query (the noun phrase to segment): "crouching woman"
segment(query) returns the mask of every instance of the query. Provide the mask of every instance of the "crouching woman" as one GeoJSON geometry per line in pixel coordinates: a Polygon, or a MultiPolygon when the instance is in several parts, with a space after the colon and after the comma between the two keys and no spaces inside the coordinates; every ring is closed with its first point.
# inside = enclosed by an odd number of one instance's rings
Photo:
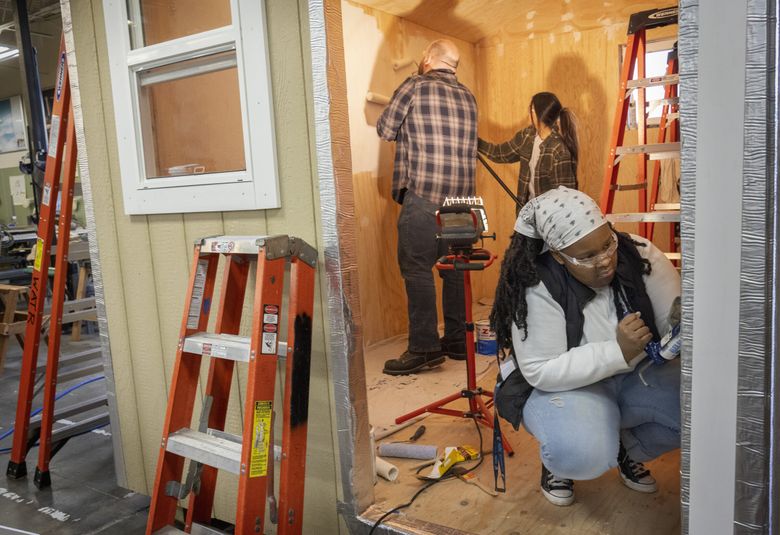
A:
{"type": "Polygon", "coordinates": [[[680,293],[680,280],[677,270],[660,250],[643,238],[613,231],[593,199],[581,192],[560,186],[533,199],[519,213],[511,243],[504,258],[491,319],[500,346],[511,353],[502,366],[502,384],[496,402],[500,414],[518,427],[520,422],[539,441],[542,465],[541,489],[545,497],[556,506],[574,503],[574,480],[595,479],[615,466],[626,486],[639,492],[656,492],[656,481],[642,463],[680,446],[680,360],[651,360],[645,350],[670,330],[669,312],[680,293]]]}

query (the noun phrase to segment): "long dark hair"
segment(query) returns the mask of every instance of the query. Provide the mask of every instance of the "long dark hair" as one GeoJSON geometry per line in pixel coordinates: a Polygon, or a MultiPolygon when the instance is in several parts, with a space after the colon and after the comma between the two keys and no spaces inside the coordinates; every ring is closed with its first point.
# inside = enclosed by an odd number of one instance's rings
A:
{"type": "Polygon", "coordinates": [[[559,132],[571,156],[575,173],[578,161],[578,143],[576,119],[572,111],[568,108],[563,107],[557,96],[549,92],[541,92],[533,95],[529,109],[533,108],[539,121],[554,130],[558,130],[555,122],[560,121],[560,127],[559,132]]]}
{"type": "Polygon", "coordinates": [[[519,233],[515,233],[512,237],[510,244],[506,251],[502,262],[500,275],[490,316],[491,329],[495,331],[499,349],[512,349],[512,328],[513,324],[524,331],[524,340],[527,335],[527,314],[526,289],[537,285],[540,281],[535,264],[537,255],[542,251],[544,241],[527,237],[519,233]]]}
{"type": "MultiPolygon", "coordinates": [[[[502,262],[500,275],[490,316],[490,325],[496,336],[499,349],[512,349],[512,325],[523,331],[523,341],[527,336],[527,312],[526,289],[541,283],[536,267],[536,258],[541,252],[544,244],[542,240],[530,238],[516,232],[512,237],[502,262]]],[[[616,231],[610,223],[610,227],[616,233],[621,247],[630,254],[637,256],[643,265],[643,274],[649,275],[651,271],[650,262],[639,254],[635,247],[644,247],[645,244],[634,240],[626,233],[616,231]]]]}

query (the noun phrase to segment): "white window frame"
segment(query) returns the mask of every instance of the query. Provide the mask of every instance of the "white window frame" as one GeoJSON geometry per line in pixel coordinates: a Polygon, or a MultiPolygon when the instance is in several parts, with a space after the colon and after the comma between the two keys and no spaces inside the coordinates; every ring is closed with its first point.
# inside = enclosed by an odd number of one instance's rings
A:
{"type": "Polygon", "coordinates": [[[271,80],[267,44],[264,0],[230,0],[232,24],[211,30],[136,49],[131,48],[126,0],[103,0],[104,13],[125,213],[129,215],[138,214],[205,212],[278,208],[280,204],[275,142],[271,80]],[[186,175],[146,179],[140,105],[138,91],[139,73],[152,68],[235,49],[243,131],[246,171],[186,175]]]}

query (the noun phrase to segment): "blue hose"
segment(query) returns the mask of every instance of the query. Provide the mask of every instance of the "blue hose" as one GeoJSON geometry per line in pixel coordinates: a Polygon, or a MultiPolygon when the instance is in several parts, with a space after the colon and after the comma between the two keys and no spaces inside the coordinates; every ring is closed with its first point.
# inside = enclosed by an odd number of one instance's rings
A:
{"type": "MultiPolygon", "coordinates": [[[[86,385],[105,378],[105,376],[99,376],[81,382],[69,388],[55,396],[55,401],[72,392],[86,385]]],[[[13,426],[0,436],[0,440],[2,440],[13,434],[14,428],[13,426]]],[[[30,417],[34,416],[40,413],[44,409],[41,407],[31,412],[30,417]]],[[[0,449],[0,453],[5,453],[11,449],[7,448],[5,449],[0,449]]]]}

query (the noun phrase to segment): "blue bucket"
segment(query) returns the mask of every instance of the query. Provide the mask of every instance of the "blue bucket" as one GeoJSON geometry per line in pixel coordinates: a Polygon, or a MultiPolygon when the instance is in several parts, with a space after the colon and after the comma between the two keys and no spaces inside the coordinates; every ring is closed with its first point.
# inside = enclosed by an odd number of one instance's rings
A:
{"type": "Polygon", "coordinates": [[[476,340],[476,352],[482,355],[493,356],[497,355],[497,342],[495,332],[490,329],[489,320],[479,320],[475,322],[476,340]]]}

